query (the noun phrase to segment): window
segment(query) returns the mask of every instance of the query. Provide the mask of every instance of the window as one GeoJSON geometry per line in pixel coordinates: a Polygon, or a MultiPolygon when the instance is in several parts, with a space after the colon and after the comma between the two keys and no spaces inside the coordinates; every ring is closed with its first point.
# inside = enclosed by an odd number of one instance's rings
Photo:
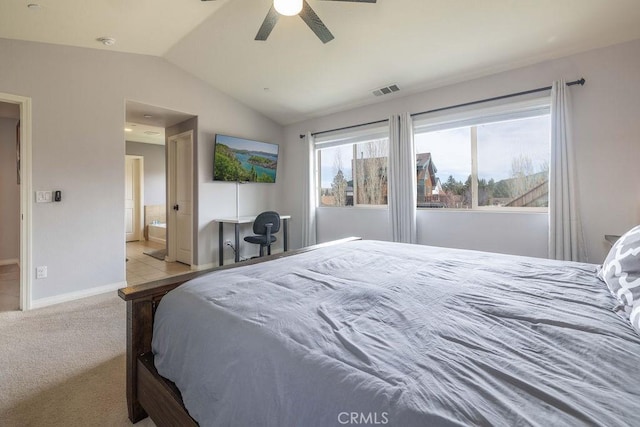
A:
{"type": "Polygon", "coordinates": [[[319,206],[387,205],[388,128],[385,124],[382,128],[378,125],[337,132],[316,137],[315,142],[319,176],[319,206]]]}
{"type": "Polygon", "coordinates": [[[548,208],[548,187],[550,144],[550,121],[548,100],[544,99],[436,118],[414,120],[414,136],[416,149],[417,203],[420,208],[442,208],[465,209],[488,208],[548,208]]]}

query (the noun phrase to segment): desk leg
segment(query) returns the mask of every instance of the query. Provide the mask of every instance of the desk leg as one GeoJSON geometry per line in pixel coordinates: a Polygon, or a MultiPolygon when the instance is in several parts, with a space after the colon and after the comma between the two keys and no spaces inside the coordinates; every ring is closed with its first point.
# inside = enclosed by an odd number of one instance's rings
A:
{"type": "Polygon", "coordinates": [[[239,255],[240,251],[239,244],[239,225],[240,224],[236,223],[234,224],[235,228],[235,262],[238,263],[239,261],[239,255]]]}
{"type": "Polygon", "coordinates": [[[224,261],[224,256],[223,251],[224,247],[223,232],[223,222],[220,222],[219,225],[219,266],[222,266],[224,261]]]}
{"type": "Polygon", "coordinates": [[[288,251],[288,219],[284,219],[283,222],[283,235],[284,241],[283,243],[285,252],[288,251]]]}

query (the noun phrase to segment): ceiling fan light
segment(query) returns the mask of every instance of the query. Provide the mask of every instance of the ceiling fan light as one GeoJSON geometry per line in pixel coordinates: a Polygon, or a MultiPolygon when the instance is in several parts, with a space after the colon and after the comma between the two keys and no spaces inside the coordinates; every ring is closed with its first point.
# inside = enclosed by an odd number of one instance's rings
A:
{"type": "Polygon", "coordinates": [[[287,16],[293,16],[298,14],[302,9],[303,4],[303,0],[274,0],[274,7],[279,14],[287,16]]]}

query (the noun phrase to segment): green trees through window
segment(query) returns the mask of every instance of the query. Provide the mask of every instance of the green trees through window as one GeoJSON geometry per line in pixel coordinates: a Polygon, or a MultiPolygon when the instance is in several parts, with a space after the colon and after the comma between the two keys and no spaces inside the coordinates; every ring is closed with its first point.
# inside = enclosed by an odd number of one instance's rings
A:
{"type": "MultiPolygon", "coordinates": [[[[501,106],[499,111],[492,109],[485,117],[486,111],[455,114],[455,119],[429,119],[414,121],[414,136],[416,157],[417,207],[422,208],[475,209],[480,208],[548,208],[550,139],[550,120],[548,102],[533,100],[515,105],[501,106]]],[[[375,206],[386,205],[388,198],[388,138],[381,138],[379,128],[374,136],[367,138],[367,132],[353,132],[349,135],[335,135],[333,140],[325,140],[316,153],[319,170],[319,205],[336,207],[364,205],[375,206]]]]}

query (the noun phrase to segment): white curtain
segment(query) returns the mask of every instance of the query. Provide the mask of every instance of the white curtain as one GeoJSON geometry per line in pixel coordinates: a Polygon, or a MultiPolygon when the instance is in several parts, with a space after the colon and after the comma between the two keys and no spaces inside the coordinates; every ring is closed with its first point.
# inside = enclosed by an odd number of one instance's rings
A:
{"type": "Polygon", "coordinates": [[[561,80],[553,83],[551,94],[551,146],[549,192],[549,259],[580,261],[586,261],[577,202],[574,150],[570,122],[570,106],[569,91],[565,81],[561,80]]]}
{"type": "Polygon", "coordinates": [[[314,137],[309,131],[304,139],[303,168],[303,202],[302,223],[303,225],[302,240],[303,247],[317,244],[316,229],[316,194],[315,171],[314,137]]]}
{"type": "Polygon", "coordinates": [[[388,199],[392,238],[394,242],[417,243],[416,220],[416,194],[417,190],[415,149],[413,138],[412,120],[409,112],[391,116],[389,122],[390,141],[389,148],[388,189],[388,199]]]}

